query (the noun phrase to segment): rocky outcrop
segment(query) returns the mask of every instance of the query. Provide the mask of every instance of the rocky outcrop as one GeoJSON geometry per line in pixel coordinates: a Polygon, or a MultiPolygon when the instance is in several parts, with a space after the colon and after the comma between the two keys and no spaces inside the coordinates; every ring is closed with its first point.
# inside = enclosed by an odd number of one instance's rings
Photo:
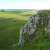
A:
{"type": "Polygon", "coordinates": [[[30,40],[29,41],[33,39],[36,35],[35,35],[38,30],[39,32],[38,28],[42,29],[45,33],[45,31],[49,32],[50,30],[49,26],[50,28],[50,18],[49,20],[48,16],[45,15],[41,13],[39,14],[38,14],[34,16],[30,16],[29,19],[25,25],[20,29],[20,33],[19,38],[18,46],[23,47],[25,43],[26,40],[30,40]],[[41,14],[42,14],[42,15],[41,16],[41,14]]]}

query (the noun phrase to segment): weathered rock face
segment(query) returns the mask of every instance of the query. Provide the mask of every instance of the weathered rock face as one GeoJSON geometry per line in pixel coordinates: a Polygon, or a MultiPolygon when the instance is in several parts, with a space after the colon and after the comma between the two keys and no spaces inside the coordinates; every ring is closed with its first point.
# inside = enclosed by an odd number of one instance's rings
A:
{"type": "Polygon", "coordinates": [[[48,20],[48,27],[47,25],[48,29],[47,27],[47,32],[50,32],[50,17],[48,20]]]}
{"type": "Polygon", "coordinates": [[[48,29],[46,28],[50,26],[50,18],[48,21],[48,16],[42,15],[41,14],[43,13],[36,15],[35,16],[31,16],[25,25],[20,29],[20,33],[18,45],[19,46],[21,47],[25,45],[24,44],[27,38],[27,40],[32,40],[37,31],[38,31],[37,28],[43,29],[43,31],[50,31],[50,29],[46,30],[48,29]]]}
{"type": "Polygon", "coordinates": [[[35,34],[36,28],[38,26],[36,26],[39,21],[39,16],[33,16],[35,17],[31,16],[27,22],[20,30],[20,34],[19,41],[18,45],[23,46],[26,38],[29,40],[33,39],[32,38],[32,35],[35,34]],[[27,37],[24,36],[26,35],[27,37]],[[27,35],[28,35],[29,36],[27,36],[27,35]]]}

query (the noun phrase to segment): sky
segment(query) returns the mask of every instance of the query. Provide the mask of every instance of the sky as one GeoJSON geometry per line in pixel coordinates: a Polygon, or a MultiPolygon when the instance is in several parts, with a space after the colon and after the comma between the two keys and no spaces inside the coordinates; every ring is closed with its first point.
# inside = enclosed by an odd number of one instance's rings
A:
{"type": "Polygon", "coordinates": [[[0,9],[39,9],[37,10],[46,9],[50,9],[50,0],[0,0],[0,9]]]}

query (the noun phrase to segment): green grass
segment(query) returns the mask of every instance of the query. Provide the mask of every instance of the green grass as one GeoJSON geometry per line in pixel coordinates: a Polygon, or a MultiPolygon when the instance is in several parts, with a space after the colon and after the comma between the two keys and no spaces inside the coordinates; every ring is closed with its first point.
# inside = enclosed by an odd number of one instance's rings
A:
{"type": "Polygon", "coordinates": [[[11,45],[17,42],[19,30],[22,25],[24,24],[24,20],[20,19],[22,20],[18,20],[16,16],[18,15],[14,14],[10,14],[4,13],[0,13],[0,48],[6,48],[11,45]]]}
{"type": "MultiPolygon", "coordinates": [[[[15,14],[17,13],[12,14],[14,13],[6,13],[2,12],[2,14],[0,11],[0,49],[3,50],[16,50],[14,49],[19,50],[50,50],[50,40],[49,36],[50,38],[50,33],[45,33],[43,36],[43,32],[42,34],[41,32],[36,35],[38,37],[40,37],[34,40],[30,43],[29,41],[26,42],[23,48],[21,48],[16,45],[12,47],[13,44],[17,44],[18,43],[19,33],[20,28],[25,24],[28,18],[27,16],[29,15],[15,14]],[[42,35],[39,36],[40,33],[42,35]]],[[[31,14],[30,13],[30,15],[31,15],[31,14]]]]}

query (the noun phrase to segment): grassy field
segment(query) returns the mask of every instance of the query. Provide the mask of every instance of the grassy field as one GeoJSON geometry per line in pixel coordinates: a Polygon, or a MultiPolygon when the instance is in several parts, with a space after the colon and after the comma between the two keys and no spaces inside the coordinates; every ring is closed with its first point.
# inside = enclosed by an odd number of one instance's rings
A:
{"type": "Polygon", "coordinates": [[[43,33],[40,32],[40,33],[38,33],[37,37],[40,37],[32,41],[32,43],[30,43],[29,41],[25,43],[25,46],[23,48],[19,48],[16,44],[18,43],[18,38],[19,38],[19,30],[20,30],[20,28],[25,24],[29,16],[33,14],[30,14],[30,12],[28,13],[28,12],[26,13],[24,12],[24,13],[17,14],[17,13],[5,13],[5,12],[0,12],[0,50],[50,50],[50,38],[49,37],[50,37],[50,33],[48,33],[46,32],[46,33],[44,33],[44,36],[43,33]],[[15,46],[12,45],[15,44],[15,46]],[[39,35],[41,35],[39,36],[39,35]],[[27,13],[28,13],[28,14],[27,13]]]}

